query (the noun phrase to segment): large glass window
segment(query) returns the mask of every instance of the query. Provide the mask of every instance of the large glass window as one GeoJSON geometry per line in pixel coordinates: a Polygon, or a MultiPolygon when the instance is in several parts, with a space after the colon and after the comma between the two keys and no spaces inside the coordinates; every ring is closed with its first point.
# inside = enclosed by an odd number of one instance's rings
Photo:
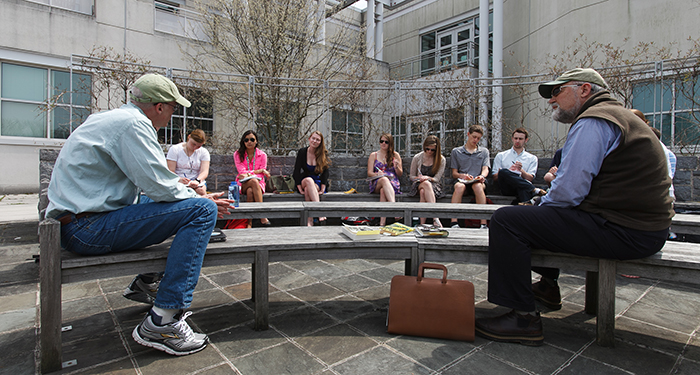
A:
{"type": "Polygon", "coordinates": [[[1,88],[0,93],[0,136],[15,136],[39,138],[57,138],[64,139],[68,137],[73,129],[80,125],[89,114],[91,101],[90,94],[91,79],[89,75],[74,73],[72,86],[70,80],[70,73],[62,71],[45,68],[27,66],[9,63],[1,63],[0,68],[1,72],[0,77],[1,88]]]}
{"type": "Polygon", "coordinates": [[[661,131],[661,139],[666,145],[679,147],[690,146],[697,147],[700,143],[700,100],[698,94],[700,90],[700,76],[692,77],[670,78],[654,81],[640,82],[633,87],[632,107],[638,109],[644,113],[650,124],[661,131]]]}
{"type": "Polygon", "coordinates": [[[332,110],[331,148],[334,153],[362,153],[363,127],[363,114],[359,112],[338,110],[332,110]]]}
{"type": "MultiPolygon", "coordinates": [[[[440,29],[420,35],[421,64],[420,62],[421,77],[438,72],[452,69],[456,67],[460,68],[469,66],[478,67],[478,16],[476,16],[440,29]]],[[[492,29],[489,34],[492,35],[492,29]]]]}

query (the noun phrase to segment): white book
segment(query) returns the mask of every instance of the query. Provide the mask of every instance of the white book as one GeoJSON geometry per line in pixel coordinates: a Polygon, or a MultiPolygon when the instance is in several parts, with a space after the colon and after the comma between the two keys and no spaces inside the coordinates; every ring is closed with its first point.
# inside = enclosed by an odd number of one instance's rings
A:
{"type": "Polygon", "coordinates": [[[243,183],[249,180],[253,179],[262,180],[260,177],[254,175],[250,175],[252,176],[249,176],[239,180],[239,182],[243,183]]]}
{"type": "Polygon", "coordinates": [[[358,226],[354,226],[343,224],[342,233],[354,241],[374,240],[380,238],[380,229],[367,226],[363,225],[358,226]]]}

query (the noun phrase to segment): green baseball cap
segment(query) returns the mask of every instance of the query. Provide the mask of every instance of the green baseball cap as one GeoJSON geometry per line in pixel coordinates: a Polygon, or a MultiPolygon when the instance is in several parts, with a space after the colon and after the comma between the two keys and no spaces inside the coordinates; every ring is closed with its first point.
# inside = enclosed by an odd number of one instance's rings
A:
{"type": "Polygon", "coordinates": [[[551,93],[554,87],[572,81],[593,83],[605,88],[608,88],[607,84],[601,75],[593,69],[587,68],[575,68],[564,73],[553,81],[540,84],[539,87],[539,92],[542,97],[548,99],[552,97],[551,93]]]}
{"type": "Polygon", "coordinates": [[[130,96],[132,100],[143,103],[166,103],[174,101],[185,107],[190,107],[191,103],[181,95],[177,87],[170,79],[158,74],[146,74],[136,80],[133,86],[137,88],[141,91],[141,98],[137,98],[130,92],[130,96]]]}

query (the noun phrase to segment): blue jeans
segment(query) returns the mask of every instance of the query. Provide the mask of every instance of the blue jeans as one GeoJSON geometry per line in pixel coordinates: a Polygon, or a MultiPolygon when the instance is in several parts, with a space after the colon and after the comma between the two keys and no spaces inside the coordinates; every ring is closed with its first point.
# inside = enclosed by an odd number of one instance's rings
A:
{"type": "Polygon", "coordinates": [[[166,309],[183,309],[191,306],[192,296],[199,277],[206,248],[217,218],[217,206],[212,200],[201,198],[192,198],[174,202],[157,203],[143,196],[140,203],[110,212],[90,215],[76,219],[73,215],[72,222],[61,226],[61,245],[66,250],[84,255],[95,255],[141,248],[162,242],[173,235],[174,239],[169,250],[164,277],[161,281],[154,305],[166,309]]]}

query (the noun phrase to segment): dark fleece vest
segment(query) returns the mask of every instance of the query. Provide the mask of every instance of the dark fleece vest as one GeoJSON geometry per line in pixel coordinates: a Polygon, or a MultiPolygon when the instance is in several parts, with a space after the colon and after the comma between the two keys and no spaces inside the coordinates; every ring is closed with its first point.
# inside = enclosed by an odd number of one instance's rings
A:
{"type": "Polygon", "coordinates": [[[621,131],[620,145],[604,159],[599,173],[592,181],[590,192],[579,206],[581,210],[597,214],[612,222],[632,229],[648,231],[656,231],[669,228],[673,216],[672,199],[669,194],[671,180],[668,174],[665,154],[657,138],[647,125],[619,102],[611,97],[607,90],[595,94],[585,102],[575,121],[584,118],[597,118],[605,120],[619,127],[621,131]]]}

